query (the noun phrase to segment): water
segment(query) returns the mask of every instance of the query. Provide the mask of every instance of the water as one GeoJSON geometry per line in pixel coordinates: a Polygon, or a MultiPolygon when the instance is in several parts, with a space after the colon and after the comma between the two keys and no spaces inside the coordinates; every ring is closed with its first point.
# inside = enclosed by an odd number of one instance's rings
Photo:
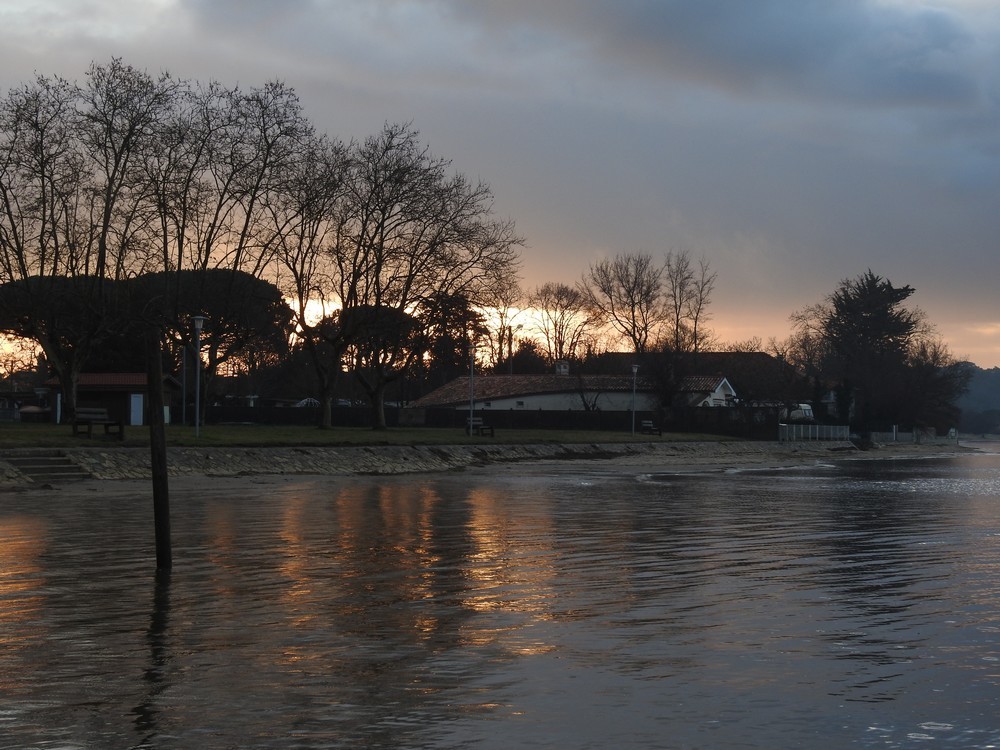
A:
{"type": "Polygon", "coordinates": [[[215,481],[208,492],[175,484],[172,494],[175,570],[169,578],[154,577],[150,499],[127,485],[87,483],[85,489],[0,495],[0,748],[796,748],[1000,747],[1000,455],[975,455],[948,459],[850,462],[834,466],[677,476],[617,474],[599,463],[573,465],[551,474],[532,468],[426,477],[215,481]]]}

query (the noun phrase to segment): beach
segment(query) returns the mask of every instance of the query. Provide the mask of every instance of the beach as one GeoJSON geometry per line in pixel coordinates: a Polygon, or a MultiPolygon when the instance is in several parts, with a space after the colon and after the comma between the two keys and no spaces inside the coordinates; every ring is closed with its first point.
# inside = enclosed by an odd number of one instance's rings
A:
{"type": "MultiPolygon", "coordinates": [[[[501,475],[515,472],[534,475],[590,472],[677,473],[822,464],[847,459],[900,459],[967,452],[976,448],[954,443],[896,443],[860,450],[850,443],[753,441],[668,441],[656,442],[601,444],[547,444],[515,445],[497,444],[313,447],[252,447],[168,448],[168,468],[171,488],[207,487],[225,492],[279,485],[306,476],[334,477],[424,474],[461,471],[501,475]]],[[[68,483],[46,482],[26,477],[0,456],[1,487],[9,491],[55,490],[94,493],[148,491],[150,476],[149,448],[102,447],[65,449],[61,453],[88,473],[91,479],[68,483]]]]}

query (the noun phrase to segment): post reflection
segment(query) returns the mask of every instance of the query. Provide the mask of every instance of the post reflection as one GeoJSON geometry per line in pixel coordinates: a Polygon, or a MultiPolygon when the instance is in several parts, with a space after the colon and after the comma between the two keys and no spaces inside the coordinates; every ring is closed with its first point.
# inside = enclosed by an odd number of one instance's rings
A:
{"type": "Polygon", "coordinates": [[[159,729],[157,718],[159,713],[158,700],[169,685],[167,672],[171,657],[168,636],[170,601],[171,570],[156,569],[155,573],[152,597],[152,604],[146,638],[149,650],[149,662],[142,675],[146,688],[141,702],[133,709],[135,730],[143,737],[144,742],[154,739],[159,729]]]}

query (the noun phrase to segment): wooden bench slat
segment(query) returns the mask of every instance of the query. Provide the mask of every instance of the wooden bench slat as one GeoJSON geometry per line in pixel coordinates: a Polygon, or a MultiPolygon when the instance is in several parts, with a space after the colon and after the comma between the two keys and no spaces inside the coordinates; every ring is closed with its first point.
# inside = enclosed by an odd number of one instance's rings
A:
{"type": "Polygon", "coordinates": [[[92,437],[94,426],[98,425],[103,426],[105,435],[116,435],[120,440],[124,440],[124,426],[122,421],[111,418],[106,408],[98,407],[77,407],[72,424],[73,435],[84,434],[88,437],[92,437]]]}
{"type": "Polygon", "coordinates": [[[641,433],[646,434],[651,434],[662,435],[662,430],[653,424],[652,420],[642,420],[640,428],[641,433]]]}
{"type": "Polygon", "coordinates": [[[486,424],[482,418],[476,417],[475,418],[467,419],[466,432],[469,435],[476,434],[482,436],[489,434],[490,437],[495,436],[494,427],[486,424]]]}

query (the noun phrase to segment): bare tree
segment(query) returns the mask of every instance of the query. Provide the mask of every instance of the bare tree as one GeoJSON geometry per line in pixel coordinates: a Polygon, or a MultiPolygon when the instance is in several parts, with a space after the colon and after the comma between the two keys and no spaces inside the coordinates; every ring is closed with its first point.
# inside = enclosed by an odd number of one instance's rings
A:
{"type": "Polygon", "coordinates": [[[77,378],[91,352],[124,321],[113,313],[117,303],[114,283],[141,269],[148,251],[148,218],[140,172],[141,156],[154,140],[156,122],[167,111],[177,84],[166,75],[155,78],[115,60],[105,66],[91,65],[85,87],[45,77],[11,91],[0,107],[0,282],[17,285],[4,299],[18,303],[20,309],[4,310],[9,332],[36,340],[62,383],[67,414],[75,411],[77,378]],[[51,299],[55,291],[75,299],[51,299]]]}
{"type": "MultiPolygon", "coordinates": [[[[167,312],[176,342],[183,344],[191,334],[184,322],[199,309],[180,309],[179,271],[223,268],[234,272],[228,288],[203,281],[202,292],[222,314],[239,315],[243,303],[237,271],[258,278],[269,269],[280,233],[273,228],[274,205],[288,189],[287,176],[312,130],[292,89],[278,82],[245,92],[213,84],[200,89],[166,75],[152,76],[114,59],[108,65],[92,64],[82,85],[44,76],[11,92],[0,105],[0,283],[18,285],[3,299],[19,301],[22,314],[12,332],[37,340],[62,383],[68,414],[74,410],[77,376],[97,346],[131,318],[120,314],[127,286],[117,283],[150,272],[175,274],[156,291],[158,315],[167,312]],[[45,304],[56,288],[63,294],[82,295],[78,301],[45,304]],[[53,282],[65,276],[73,283],[53,282]],[[220,305],[220,292],[229,305],[220,305]]],[[[189,288],[182,294],[186,304],[201,305],[189,288]]],[[[205,327],[206,342],[210,349],[216,325],[205,327]]],[[[13,309],[5,317],[12,322],[19,314],[13,309]]],[[[212,362],[202,372],[211,379],[212,362]]]]}
{"type": "Polygon", "coordinates": [[[116,59],[105,65],[92,64],[87,74],[87,83],[80,91],[78,107],[78,131],[85,173],[93,182],[87,203],[89,212],[87,232],[90,238],[82,272],[96,277],[120,280],[142,268],[148,247],[146,240],[146,185],[141,172],[143,154],[151,150],[158,136],[158,124],[171,110],[181,84],[165,74],[155,78],[116,59]]]}
{"type": "Polygon", "coordinates": [[[636,354],[644,353],[655,340],[659,330],[668,319],[667,310],[663,303],[665,269],[655,263],[651,256],[644,254],[622,254],[610,259],[604,259],[592,265],[582,281],[582,287],[592,307],[600,312],[603,320],[628,341],[636,354]]]}
{"type": "Polygon", "coordinates": [[[246,91],[213,83],[203,87],[187,85],[174,97],[174,107],[158,128],[154,147],[147,153],[144,168],[151,203],[155,206],[159,270],[226,268],[261,277],[271,264],[280,233],[274,227],[275,202],[281,202],[288,191],[297,189],[295,172],[303,154],[308,154],[314,134],[294,91],[283,83],[274,82],[246,91]]]}
{"type": "MultiPolygon", "coordinates": [[[[433,157],[419,141],[419,133],[407,124],[386,125],[380,133],[352,146],[344,188],[336,215],[336,231],[331,253],[331,291],[341,306],[340,336],[350,344],[367,332],[351,327],[359,321],[370,321],[370,315],[349,315],[351,309],[386,310],[387,320],[421,313],[423,307],[444,295],[462,295],[474,305],[481,304],[486,289],[494,288],[500,279],[515,280],[518,261],[516,246],[522,243],[510,221],[492,218],[492,193],[487,184],[470,182],[464,175],[450,172],[450,162],[433,157]]],[[[383,405],[386,385],[406,371],[420,354],[405,336],[368,338],[362,384],[372,404],[376,429],[386,426],[383,405]],[[388,350],[397,345],[406,347],[407,353],[388,350]]]]}
{"type": "Polygon", "coordinates": [[[77,240],[73,211],[84,188],[84,174],[79,153],[76,106],[80,90],[68,81],[38,76],[34,82],[11,90],[0,106],[0,268],[0,281],[6,283],[44,276],[69,275],[81,268],[80,244],[77,240]]]}
{"type": "Polygon", "coordinates": [[[322,137],[307,142],[293,163],[282,194],[268,205],[275,236],[275,263],[278,285],[290,301],[295,317],[294,323],[296,334],[309,356],[318,379],[322,409],[321,427],[332,427],[332,409],[343,368],[343,361],[348,342],[340,335],[340,325],[333,325],[327,316],[334,310],[336,301],[332,299],[330,250],[335,242],[335,219],[347,170],[347,149],[341,142],[322,137]]]}
{"type": "Polygon", "coordinates": [[[281,82],[274,82],[246,91],[213,83],[203,87],[185,86],[175,98],[174,107],[160,125],[154,145],[147,154],[144,170],[154,215],[156,259],[160,271],[168,273],[161,293],[170,300],[171,342],[176,351],[190,345],[193,335],[189,317],[211,307],[214,313],[201,335],[208,357],[200,371],[206,393],[217,372],[230,357],[224,332],[244,313],[246,284],[243,274],[258,279],[275,273],[275,255],[287,233],[282,222],[294,221],[289,212],[290,195],[301,188],[296,178],[298,162],[310,152],[313,131],[293,90],[281,82]],[[220,284],[218,271],[229,271],[228,283],[220,284]],[[180,289],[182,277],[188,289],[180,289]]]}
{"type": "Polygon", "coordinates": [[[705,259],[700,261],[696,270],[687,251],[667,252],[664,267],[664,294],[667,313],[667,344],[675,352],[698,352],[710,337],[702,326],[709,316],[707,311],[717,276],[705,259]]]}
{"type": "Polygon", "coordinates": [[[665,303],[668,314],[668,336],[671,348],[675,353],[689,350],[690,333],[687,323],[687,314],[694,281],[694,273],[691,267],[690,256],[685,252],[671,252],[667,253],[664,266],[665,284],[665,303]]]}
{"type": "Polygon", "coordinates": [[[687,315],[690,326],[692,351],[699,352],[710,338],[703,325],[710,317],[708,309],[714,289],[717,275],[711,268],[706,259],[702,258],[694,275],[687,304],[687,315]]]}
{"type": "Polygon", "coordinates": [[[486,316],[488,334],[486,338],[489,348],[489,364],[495,368],[505,361],[509,367],[513,357],[515,336],[524,328],[524,322],[517,323],[524,311],[517,307],[523,299],[523,291],[516,279],[498,279],[496,283],[485,288],[482,300],[483,306],[493,314],[486,316]]]}
{"type": "Polygon", "coordinates": [[[556,361],[575,358],[600,319],[600,313],[591,306],[586,294],[579,289],[560,283],[549,282],[536,289],[529,301],[530,306],[535,309],[538,319],[536,326],[537,332],[543,341],[550,364],[556,361]]]}
{"type": "Polygon", "coordinates": [[[32,341],[27,339],[3,334],[0,338],[0,380],[7,390],[18,391],[23,385],[25,379],[33,375],[38,368],[39,352],[37,345],[32,341]]]}
{"type": "Polygon", "coordinates": [[[246,278],[274,278],[294,305],[298,334],[330,377],[324,388],[326,402],[352,345],[365,356],[354,358],[376,410],[376,424],[384,425],[381,404],[385,386],[420,356],[420,336],[374,336],[351,327],[372,322],[371,311],[386,311],[385,320],[420,319],[439,299],[459,294],[479,309],[497,300],[496,290],[516,288],[519,238],[511,221],[495,218],[490,187],[452,172],[450,163],[432,156],[409,125],[387,125],[375,136],[347,146],[317,137],[292,89],[278,81],[246,91],[213,83],[203,87],[162,75],[153,77],[115,59],[109,65],[92,65],[83,86],[45,77],[10,92],[0,104],[0,323],[6,331],[37,341],[62,381],[70,413],[75,403],[75,382],[88,357],[116,323],[113,313],[134,276],[154,276],[157,286],[145,286],[176,349],[188,345],[191,317],[210,305],[214,314],[201,335],[210,359],[202,371],[206,381],[227,356],[226,317],[238,318],[245,302],[246,278]],[[328,314],[321,326],[311,316],[317,309],[328,314]],[[220,284],[220,272],[229,271],[228,284],[220,284]]]}
{"type": "Polygon", "coordinates": [[[763,341],[758,335],[745,340],[726,343],[720,347],[720,351],[736,353],[753,353],[763,351],[763,341]]]}

